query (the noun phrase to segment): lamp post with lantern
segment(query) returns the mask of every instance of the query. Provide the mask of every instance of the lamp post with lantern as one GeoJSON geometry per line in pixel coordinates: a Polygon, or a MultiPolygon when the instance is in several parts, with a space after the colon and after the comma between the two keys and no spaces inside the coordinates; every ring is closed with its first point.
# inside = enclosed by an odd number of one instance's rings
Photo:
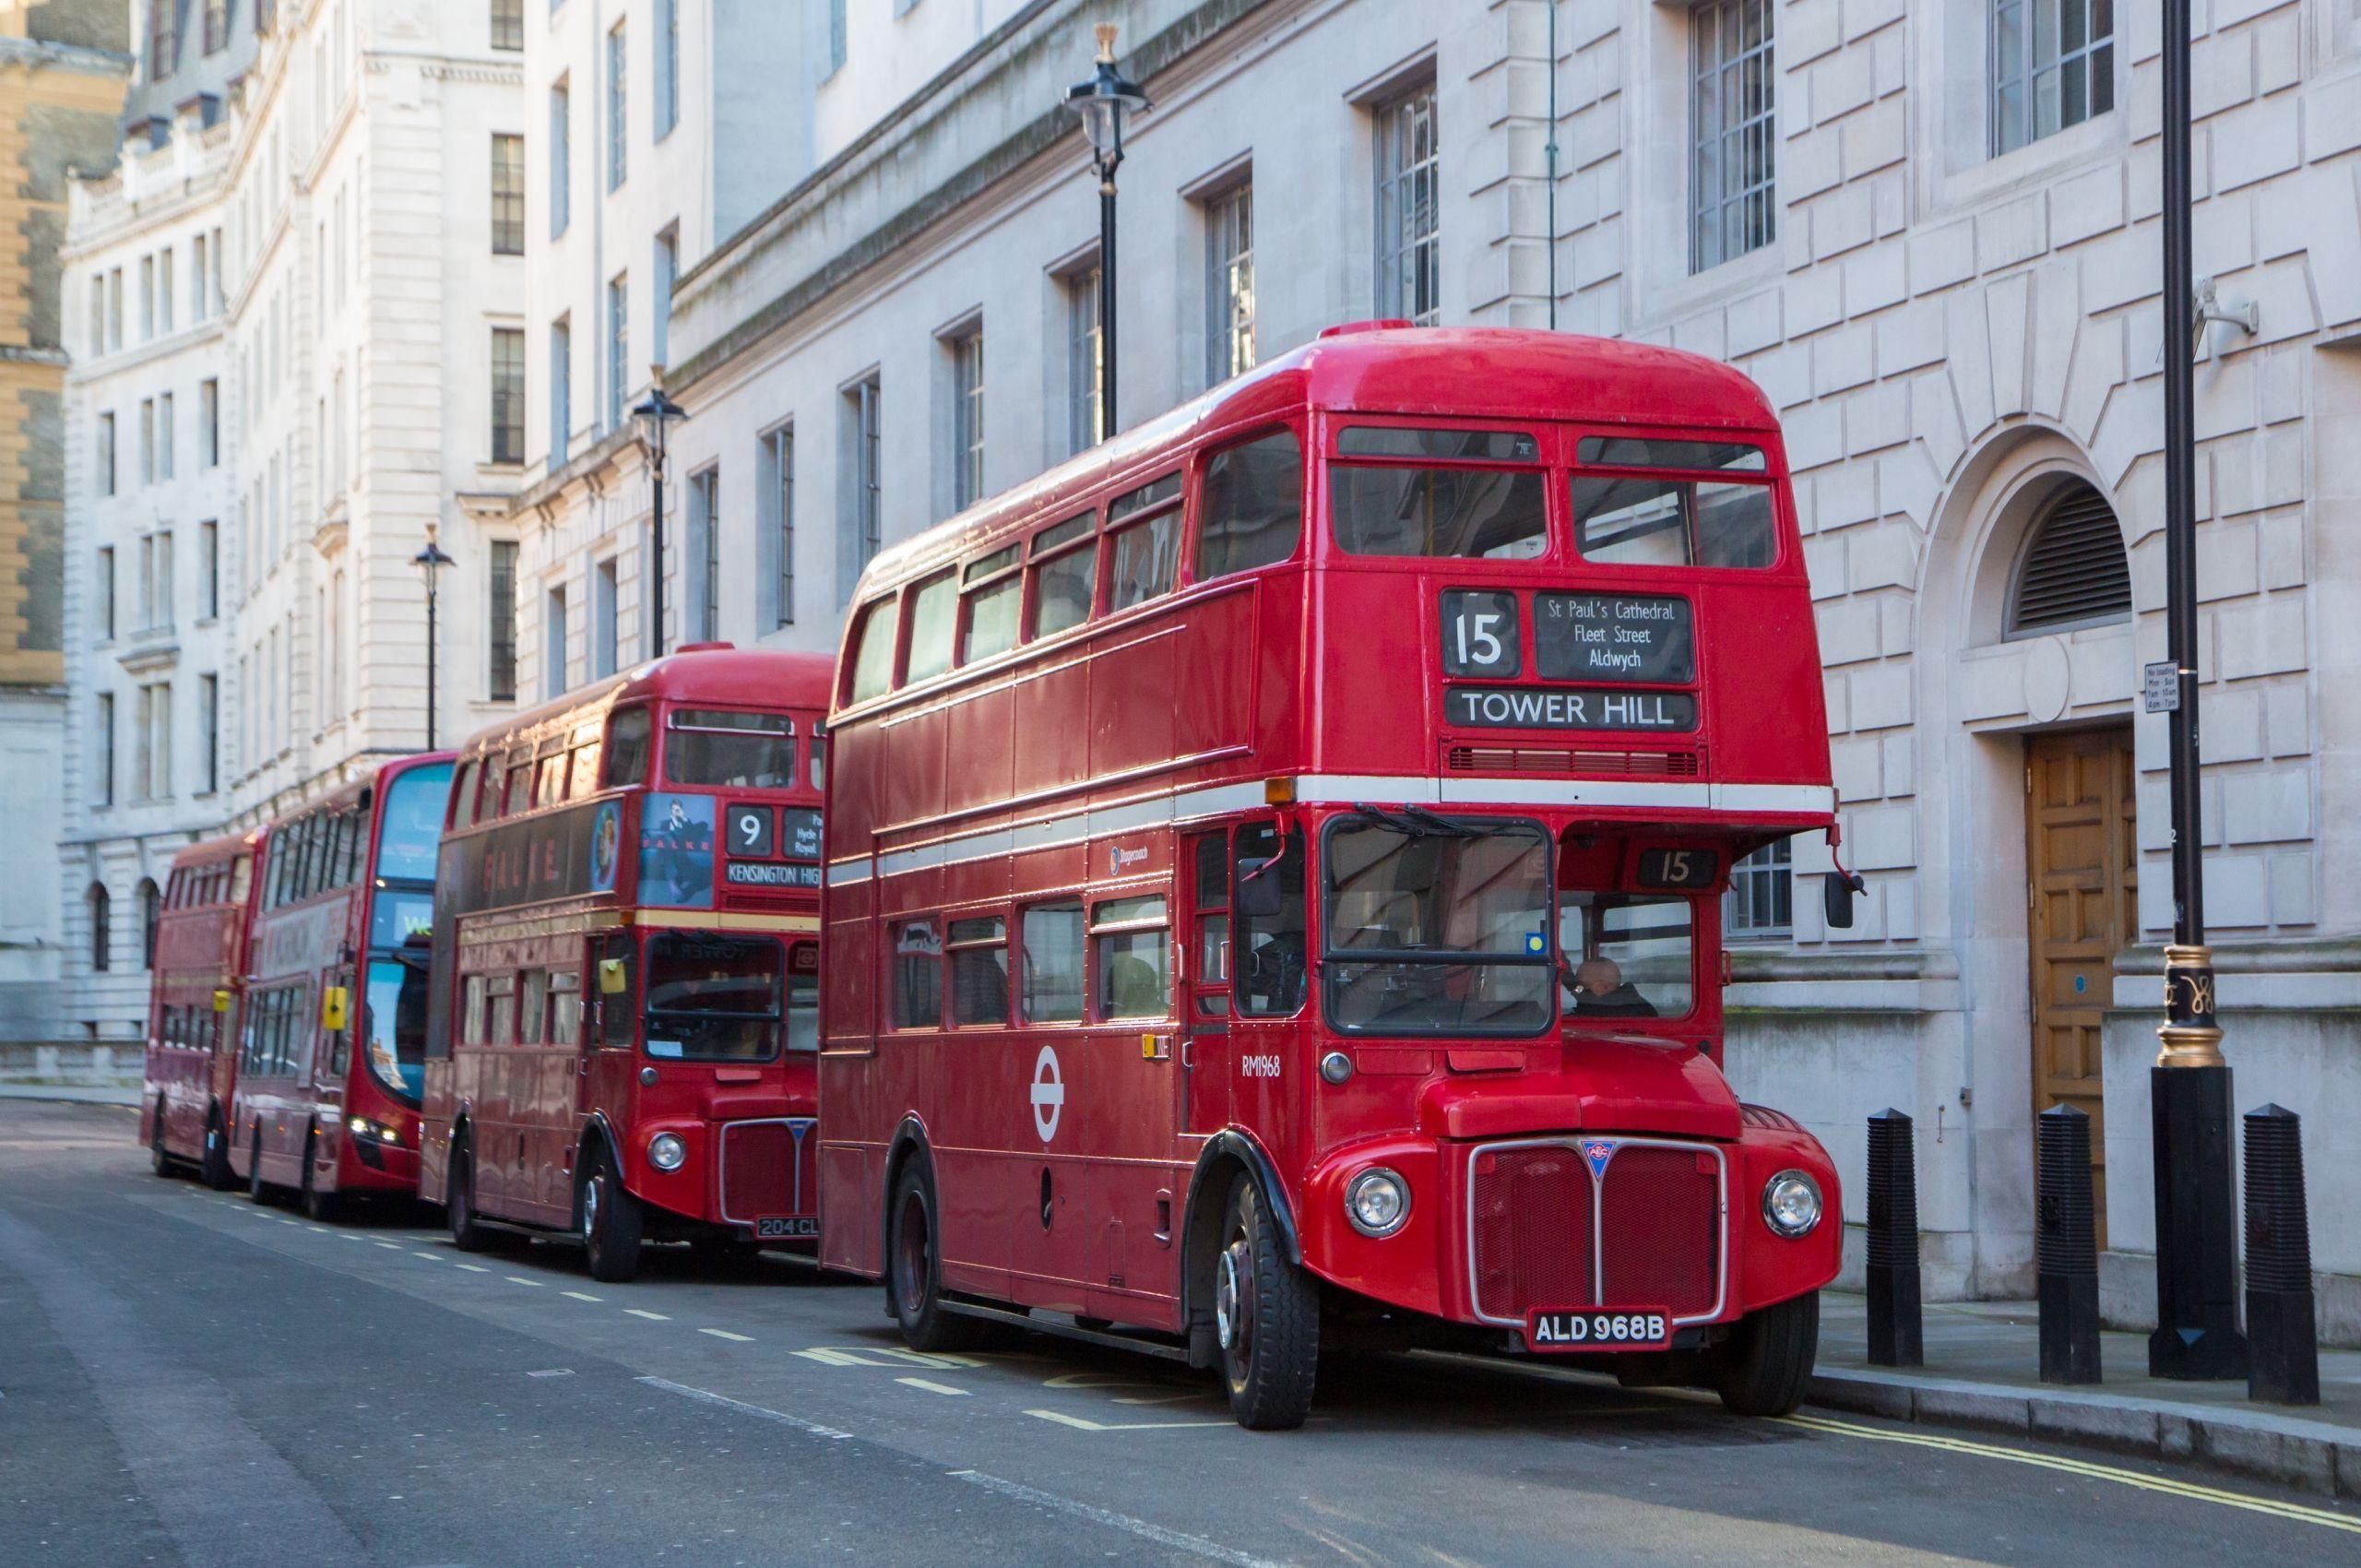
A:
{"type": "Polygon", "coordinates": [[[635,432],[649,469],[651,488],[651,544],[648,580],[648,657],[660,658],[664,652],[664,493],[669,426],[686,417],[686,411],[664,394],[660,366],[651,366],[651,383],[647,397],[632,410],[635,432]]]}
{"type": "Polygon", "coordinates": [[[433,750],[436,743],[438,645],[437,609],[439,575],[457,562],[438,546],[436,524],[427,523],[424,547],[410,560],[425,588],[427,614],[425,749],[433,750]]]}
{"type": "Polygon", "coordinates": [[[1116,172],[1122,160],[1125,124],[1129,114],[1153,107],[1143,91],[1117,70],[1114,53],[1115,25],[1102,22],[1095,28],[1098,50],[1093,76],[1070,89],[1063,102],[1079,116],[1092,152],[1092,167],[1098,179],[1100,215],[1098,322],[1103,433],[1112,434],[1120,426],[1117,419],[1116,232],[1116,172]]]}

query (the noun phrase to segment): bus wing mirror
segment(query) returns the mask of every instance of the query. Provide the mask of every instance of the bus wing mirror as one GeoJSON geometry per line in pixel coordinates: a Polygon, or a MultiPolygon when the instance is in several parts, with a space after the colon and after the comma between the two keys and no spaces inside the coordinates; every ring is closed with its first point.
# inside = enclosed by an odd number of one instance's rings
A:
{"type": "Polygon", "coordinates": [[[1276,865],[1276,860],[1264,861],[1249,858],[1236,861],[1232,882],[1234,905],[1238,915],[1244,919],[1268,919],[1282,913],[1283,901],[1278,880],[1272,873],[1276,865]]]}
{"type": "Polygon", "coordinates": [[[350,991],[344,986],[329,986],[323,991],[320,1021],[322,1029],[332,1033],[344,1030],[348,1027],[350,1011],[350,991]]]}
{"type": "Polygon", "coordinates": [[[599,961],[598,971],[599,989],[603,995],[621,995],[628,992],[628,976],[623,960],[619,958],[603,958],[599,961]]]}
{"type": "Polygon", "coordinates": [[[1854,924],[1854,897],[1866,889],[1864,881],[1858,874],[1841,871],[1833,871],[1822,875],[1825,926],[1833,929],[1850,929],[1854,924]]]}

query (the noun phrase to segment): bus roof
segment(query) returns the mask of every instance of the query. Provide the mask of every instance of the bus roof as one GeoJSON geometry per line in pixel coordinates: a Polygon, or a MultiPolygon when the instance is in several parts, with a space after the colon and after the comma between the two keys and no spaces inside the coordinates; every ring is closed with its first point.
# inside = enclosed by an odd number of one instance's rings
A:
{"type": "Polygon", "coordinates": [[[878,583],[896,583],[1007,527],[1038,518],[1064,497],[1090,492],[1136,468],[1144,478],[1193,439],[1249,423],[1309,410],[1534,421],[1546,420],[1728,429],[1769,434],[1777,431],[1776,412],[1757,385],[1738,369],[1701,354],[1643,343],[1531,329],[1364,325],[1336,327],[933,528],[879,552],[863,573],[860,598],[878,583]]]}
{"type": "Polygon", "coordinates": [[[603,715],[616,704],[645,698],[764,708],[790,707],[826,711],[833,688],[834,655],[775,649],[741,649],[726,644],[696,645],[635,667],[475,732],[460,748],[460,754],[471,758],[503,749],[514,741],[603,715]]]}
{"type": "Polygon", "coordinates": [[[326,810],[341,809],[388,781],[393,775],[421,766],[456,760],[457,754],[449,749],[409,754],[386,759],[369,773],[351,779],[325,793],[311,798],[275,815],[256,829],[254,837],[257,841],[273,830],[291,822],[326,810]]]}
{"type": "Polygon", "coordinates": [[[257,835],[250,833],[228,835],[190,844],[178,851],[172,861],[172,870],[196,869],[230,862],[254,847],[257,835]]]}

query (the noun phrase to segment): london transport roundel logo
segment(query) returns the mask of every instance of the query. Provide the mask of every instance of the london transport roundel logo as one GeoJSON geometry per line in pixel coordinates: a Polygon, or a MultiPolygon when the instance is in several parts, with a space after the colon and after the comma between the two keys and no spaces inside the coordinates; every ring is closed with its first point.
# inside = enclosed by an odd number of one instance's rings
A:
{"type": "Polygon", "coordinates": [[[1052,1047],[1044,1044],[1037,1057],[1029,1095],[1033,1115],[1039,1136],[1045,1144],[1053,1139],[1061,1116],[1065,1095],[1059,1061],[1052,1047]]]}

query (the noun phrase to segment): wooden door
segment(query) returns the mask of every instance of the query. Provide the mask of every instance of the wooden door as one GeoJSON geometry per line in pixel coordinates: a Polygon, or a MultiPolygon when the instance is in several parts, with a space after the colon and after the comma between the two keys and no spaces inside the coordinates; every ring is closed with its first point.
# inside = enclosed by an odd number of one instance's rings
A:
{"type": "Polygon", "coordinates": [[[2098,1246],[2107,1245],[2101,1036],[2104,1013],[2111,1004],[2114,957],[2137,932],[2137,866],[2132,740],[2128,727],[2033,737],[2028,742],[2027,801],[2034,1113],[2065,1102],[2089,1115],[2098,1246]]]}

